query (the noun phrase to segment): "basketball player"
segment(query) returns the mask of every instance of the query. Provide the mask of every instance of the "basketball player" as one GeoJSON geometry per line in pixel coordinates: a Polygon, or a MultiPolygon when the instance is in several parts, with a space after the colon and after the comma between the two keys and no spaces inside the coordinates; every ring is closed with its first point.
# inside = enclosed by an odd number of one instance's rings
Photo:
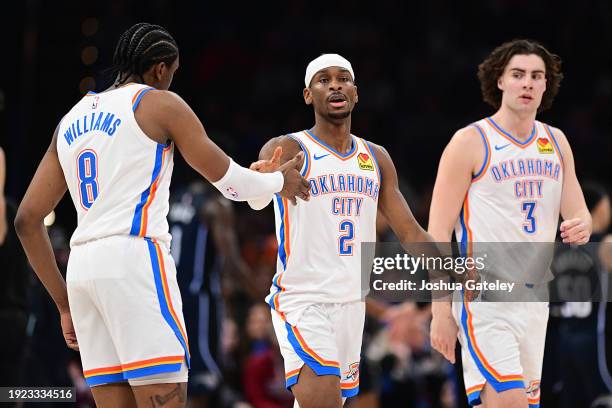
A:
{"type": "MultiPolygon", "coordinates": [[[[583,244],[588,241],[591,230],[591,219],[575,172],[573,156],[566,137],[561,131],[536,120],[537,113],[550,107],[559,87],[562,76],[560,59],[535,41],[515,40],[504,44],[495,49],[478,68],[484,100],[496,109],[496,113],[458,131],[452,138],[441,157],[430,210],[429,231],[438,242],[449,242],[453,228],[464,256],[473,242],[554,242],[560,212],[564,220],[560,226],[563,243],[583,244]]],[[[510,304],[461,301],[454,303],[440,301],[433,303],[431,330],[432,346],[454,364],[454,349],[459,328],[465,384],[470,404],[477,405],[483,402],[486,407],[539,407],[539,387],[549,304],[542,302],[515,302],[510,304]]]]}
{"type": "Polygon", "coordinates": [[[186,103],[175,94],[167,91],[179,64],[177,44],[170,34],[160,26],[140,22],[127,30],[119,39],[113,61],[117,76],[115,84],[102,93],[87,94],[67,113],[57,126],[50,145],[21,203],[15,224],[31,264],[58,307],[67,346],[80,349],[85,378],[92,388],[97,405],[102,407],[143,406],[184,406],[189,355],[174,265],[168,249],[170,238],[166,218],[175,144],[189,164],[231,200],[243,200],[278,193],[288,200],[307,196],[307,185],[295,168],[301,165],[301,156],[293,158],[275,174],[260,174],[237,165],[208,138],[201,123],[186,103]],[[71,239],[71,251],[66,283],[57,269],[43,222],[65,193],[67,188],[70,192],[78,217],[78,225],[71,239]]]}
{"type": "Polygon", "coordinates": [[[585,247],[564,246],[557,249],[552,266],[556,276],[563,276],[564,283],[556,288],[560,296],[572,296],[563,292],[577,288],[594,295],[597,301],[574,301],[551,305],[551,323],[556,324],[558,335],[551,340],[556,342],[564,357],[556,362],[558,369],[555,374],[559,374],[562,384],[559,399],[559,406],[564,408],[590,406],[599,396],[612,393],[612,379],[607,364],[605,331],[607,310],[608,272],[605,264],[600,258],[599,253],[604,249],[602,244],[610,224],[610,198],[604,186],[594,182],[587,182],[582,185],[586,203],[592,218],[593,229],[589,245],[585,247]]]}
{"type": "Polygon", "coordinates": [[[310,199],[291,206],[279,195],[249,202],[253,208],[263,208],[273,198],[279,245],[277,269],[267,301],[270,306],[275,330],[284,360],[287,386],[293,393],[301,408],[339,408],[345,398],[357,395],[359,386],[359,365],[365,306],[361,298],[361,242],[376,242],[376,217],[378,208],[390,223],[400,242],[428,242],[432,239],[417,223],[399,189],[395,166],[387,151],[382,147],[351,134],[351,114],[358,98],[354,72],[349,61],[337,54],[324,54],[310,62],[306,70],[304,96],[305,103],[314,107],[315,124],[312,128],[272,139],[262,147],[258,161],[251,166],[262,171],[272,170],[300,151],[304,151],[305,161],[301,171],[310,184],[310,199]]]}
{"type": "MultiPolygon", "coordinates": [[[[227,272],[245,291],[254,290],[256,286],[252,279],[253,275],[240,253],[234,220],[234,215],[231,203],[215,190],[211,190],[203,181],[197,181],[171,195],[168,219],[172,236],[171,253],[176,265],[178,285],[182,296],[183,310],[187,333],[190,343],[191,366],[188,382],[188,397],[189,405],[195,407],[214,407],[220,405],[219,398],[223,384],[223,372],[221,338],[223,318],[223,297],[221,283],[222,271],[227,272]]],[[[255,294],[249,293],[253,299],[258,299],[255,294]]]]}

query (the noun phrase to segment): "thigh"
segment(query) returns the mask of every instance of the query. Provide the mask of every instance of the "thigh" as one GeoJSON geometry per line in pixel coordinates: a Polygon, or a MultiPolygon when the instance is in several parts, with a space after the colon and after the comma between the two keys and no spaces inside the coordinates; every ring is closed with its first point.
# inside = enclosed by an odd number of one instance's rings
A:
{"type": "Polygon", "coordinates": [[[294,320],[295,325],[289,324],[275,311],[271,310],[274,328],[284,362],[285,370],[286,385],[289,390],[298,380],[302,368],[305,364],[318,376],[331,376],[340,377],[339,351],[337,345],[334,325],[327,312],[321,305],[312,305],[299,312],[299,318],[294,320]]]}
{"type": "Polygon", "coordinates": [[[347,304],[329,305],[330,313],[334,322],[336,337],[336,343],[338,347],[341,373],[340,382],[342,397],[347,398],[357,395],[359,391],[360,375],[359,371],[361,356],[361,349],[365,316],[365,302],[353,302],[347,304]]]}
{"type": "Polygon", "coordinates": [[[131,388],[126,382],[121,384],[106,384],[92,387],[91,389],[97,408],[136,408],[136,401],[131,388]]]}
{"type": "Polygon", "coordinates": [[[338,408],[342,406],[342,398],[340,390],[340,382],[338,376],[328,375],[319,376],[307,365],[302,366],[297,383],[291,389],[298,403],[300,408],[338,408]]]}
{"type": "Polygon", "coordinates": [[[548,303],[537,302],[523,303],[524,311],[523,315],[527,317],[520,341],[521,364],[523,368],[523,373],[526,391],[529,404],[539,404],[540,400],[540,386],[541,376],[545,347],[546,334],[549,311],[548,303]]]}
{"type": "Polygon", "coordinates": [[[91,272],[92,276],[91,285],[100,314],[108,331],[120,362],[118,369],[125,380],[157,374],[179,371],[184,362],[189,362],[188,346],[182,313],[182,304],[177,282],[174,264],[167,250],[163,245],[151,240],[123,237],[111,237],[88,245],[91,272]]]}
{"type": "Polygon", "coordinates": [[[484,302],[464,302],[455,308],[456,318],[460,328],[459,338],[462,348],[462,359],[466,392],[470,403],[475,404],[479,403],[481,393],[487,382],[498,393],[513,389],[519,389],[524,390],[523,374],[519,344],[515,325],[505,317],[509,313],[503,309],[507,308],[507,304],[484,302]]]}
{"type": "Polygon", "coordinates": [[[183,382],[184,383],[165,383],[137,386],[133,386],[132,388],[137,404],[139,408],[149,407],[182,408],[186,406],[187,398],[187,384],[183,382]]]}
{"type": "Polygon", "coordinates": [[[78,246],[72,249],[68,263],[67,278],[67,290],[72,320],[79,346],[84,376],[87,384],[91,387],[125,381],[121,366],[121,361],[117,353],[107,322],[101,313],[95,292],[92,285],[92,281],[95,275],[91,267],[91,262],[87,246],[78,246]]]}

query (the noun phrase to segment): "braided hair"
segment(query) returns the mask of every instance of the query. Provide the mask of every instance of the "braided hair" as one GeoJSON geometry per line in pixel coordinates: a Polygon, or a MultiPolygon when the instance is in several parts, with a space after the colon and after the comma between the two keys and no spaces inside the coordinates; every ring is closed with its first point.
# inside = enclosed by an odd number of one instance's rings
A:
{"type": "Polygon", "coordinates": [[[176,42],[166,29],[160,26],[147,23],[139,23],[134,25],[123,33],[120,37],[114,52],[112,71],[117,78],[116,84],[122,84],[132,75],[138,75],[144,83],[143,74],[153,65],[160,62],[164,62],[170,66],[178,56],[178,47],[176,42]]]}

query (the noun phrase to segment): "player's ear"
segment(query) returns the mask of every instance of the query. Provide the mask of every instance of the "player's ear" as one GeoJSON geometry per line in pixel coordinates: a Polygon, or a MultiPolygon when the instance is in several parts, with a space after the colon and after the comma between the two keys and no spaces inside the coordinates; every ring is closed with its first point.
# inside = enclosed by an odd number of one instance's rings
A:
{"type": "Polygon", "coordinates": [[[312,103],[312,94],[309,88],[304,88],[303,93],[304,100],[307,105],[311,105],[312,103]]]}
{"type": "Polygon", "coordinates": [[[497,86],[499,90],[503,91],[503,84],[502,77],[500,76],[497,81],[497,86]]]}

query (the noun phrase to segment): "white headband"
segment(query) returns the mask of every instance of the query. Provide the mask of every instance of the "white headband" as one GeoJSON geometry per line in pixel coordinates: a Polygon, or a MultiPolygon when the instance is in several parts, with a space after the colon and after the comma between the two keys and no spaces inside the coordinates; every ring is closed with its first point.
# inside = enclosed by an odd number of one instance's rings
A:
{"type": "Polygon", "coordinates": [[[341,56],[337,54],[324,54],[311,61],[308,65],[306,69],[305,80],[305,86],[309,87],[312,79],[317,72],[323,69],[334,66],[343,68],[349,71],[352,76],[353,80],[355,80],[355,75],[351,65],[349,61],[341,56]]]}

